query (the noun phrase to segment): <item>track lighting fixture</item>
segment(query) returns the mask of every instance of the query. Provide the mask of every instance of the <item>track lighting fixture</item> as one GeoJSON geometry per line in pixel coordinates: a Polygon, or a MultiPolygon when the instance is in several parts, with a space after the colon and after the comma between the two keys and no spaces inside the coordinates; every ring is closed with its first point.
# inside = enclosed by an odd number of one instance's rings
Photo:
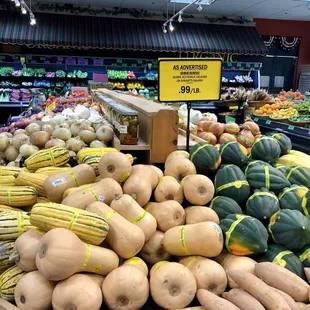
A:
{"type": "Polygon", "coordinates": [[[162,29],[164,34],[168,33],[167,32],[166,25],[165,26],[164,24],[162,29]]]}
{"type": "Polygon", "coordinates": [[[21,5],[19,0],[14,0],[16,7],[19,7],[21,5]]]}
{"type": "Polygon", "coordinates": [[[178,18],[178,22],[181,23],[182,21],[182,11],[180,11],[178,18]]]}
{"type": "Polygon", "coordinates": [[[26,13],[27,15],[27,11],[23,4],[21,6],[21,13],[25,15],[26,13]]]}
{"type": "Polygon", "coordinates": [[[30,13],[30,25],[36,25],[36,21],[35,17],[33,13],[30,13]]]}
{"type": "Polygon", "coordinates": [[[199,12],[202,11],[203,8],[202,7],[198,2],[196,5],[197,9],[199,12]]]}
{"type": "Polygon", "coordinates": [[[172,21],[170,21],[169,26],[170,33],[171,32],[175,31],[174,30],[174,26],[172,25],[172,21]]]}

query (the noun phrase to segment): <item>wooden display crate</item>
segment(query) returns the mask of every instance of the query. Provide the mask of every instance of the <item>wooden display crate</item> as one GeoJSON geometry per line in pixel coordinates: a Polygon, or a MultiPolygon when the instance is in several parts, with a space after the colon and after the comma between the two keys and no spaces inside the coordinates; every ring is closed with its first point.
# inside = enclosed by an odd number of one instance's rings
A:
{"type": "Polygon", "coordinates": [[[125,151],[142,151],[147,152],[147,163],[164,163],[168,155],[177,149],[178,139],[178,116],[176,111],[170,107],[151,101],[101,88],[96,90],[96,93],[107,96],[119,103],[129,107],[137,111],[139,120],[139,135],[140,137],[138,145],[122,145],[117,137],[114,137],[113,143],[115,148],[125,151]]]}

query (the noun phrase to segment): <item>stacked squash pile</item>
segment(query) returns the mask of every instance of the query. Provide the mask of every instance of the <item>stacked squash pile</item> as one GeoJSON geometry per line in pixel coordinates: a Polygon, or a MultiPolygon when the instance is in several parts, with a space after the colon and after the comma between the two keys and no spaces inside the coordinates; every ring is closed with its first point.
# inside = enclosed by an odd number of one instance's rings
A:
{"type": "Polygon", "coordinates": [[[109,149],[101,149],[98,163],[84,164],[83,159],[90,150],[81,150],[78,157],[81,164],[74,167],[62,167],[68,163],[70,156],[66,149],[59,147],[39,151],[25,161],[26,168],[0,167],[2,177],[13,177],[10,184],[0,186],[0,271],[0,297],[13,302],[22,310],[67,309],[100,309],[103,302],[111,309],[141,309],[150,297],[162,309],[181,309],[189,306],[197,296],[202,309],[218,310],[245,309],[308,309],[310,288],[303,267],[310,267],[310,168],[304,167],[274,166],[280,156],[290,152],[291,142],[285,135],[279,134],[272,137],[261,136],[255,140],[249,156],[245,147],[235,141],[227,142],[218,149],[214,145],[199,143],[191,148],[190,153],[179,151],[171,153],[166,160],[164,171],[152,165],[134,165],[132,156],[109,149]]]}

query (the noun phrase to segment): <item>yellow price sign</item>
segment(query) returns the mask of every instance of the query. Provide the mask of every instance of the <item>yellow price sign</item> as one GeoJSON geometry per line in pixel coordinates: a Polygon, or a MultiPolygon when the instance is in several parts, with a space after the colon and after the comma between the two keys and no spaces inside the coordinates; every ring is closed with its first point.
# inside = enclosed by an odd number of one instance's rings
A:
{"type": "Polygon", "coordinates": [[[191,59],[187,58],[163,58],[158,60],[159,70],[159,86],[158,95],[159,101],[167,102],[186,101],[190,102],[194,101],[215,100],[220,99],[222,74],[222,69],[223,63],[221,59],[213,58],[207,58],[203,59],[199,58],[195,58],[191,59]]]}
{"type": "Polygon", "coordinates": [[[56,109],[56,102],[53,102],[47,106],[46,111],[47,112],[54,111],[52,110],[56,109]]]}

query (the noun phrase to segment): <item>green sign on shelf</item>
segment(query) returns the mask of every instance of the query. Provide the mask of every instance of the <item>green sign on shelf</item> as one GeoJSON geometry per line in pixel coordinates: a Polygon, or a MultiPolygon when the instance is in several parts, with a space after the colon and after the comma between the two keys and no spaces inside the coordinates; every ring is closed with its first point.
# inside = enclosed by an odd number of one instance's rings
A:
{"type": "Polygon", "coordinates": [[[235,123],[236,119],[230,116],[225,116],[225,122],[228,123],[232,122],[235,123]]]}
{"type": "Polygon", "coordinates": [[[122,63],[123,68],[124,67],[127,67],[127,64],[126,63],[122,63]]]}
{"type": "Polygon", "coordinates": [[[47,58],[43,57],[40,57],[40,60],[45,60],[47,58]]]}
{"type": "Polygon", "coordinates": [[[243,67],[239,67],[240,70],[243,70],[245,68],[243,67]]]}
{"type": "Polygon", "coordinates": [[[260,119],[256,117],[257,118],[254,118],[255,123],[256,122],[260,119]]]}
{"type": "Polygon", "coordinates": [[[295,127],[293,125],[289,125],[288,128],[290,130],[294,130],[295,127]]]}
{"type": "Polygon", "coordinates": [[[254,65],[255,68],[258,68],[259,66],[258,62],[257,64],[256,62],[254,65]]]}
{"type": "Polygon", "coordinates": [[[246,63],[246,67],[249,68],[251,67],[251,64],[250,63],[246,63]]]}
{"type": "Polygon", "coordinates": [[[267,125],[271,124],[271,120],[267,120],[266,123],[267,125]]]}
{"type": "Polygon", "coordinates": [[[133,63],[135,64],[130,65],[133,67],[137,67],[137,64],[133,63]]]}
{"type": "Polygon", "coordinates": [[[140,59],[138,59],[137,62],[138,64],[142,64],[142,60],[140,59]]]}
{"type": "Polygon", "coordinates": [[[232,62],[227,62],[227,64],[230,68],[232,66],[232,62]]]}
{"type": "Polygon", "coordinates": [[[117,63],[122,63],[122,58],[118,58],[117,61],[117,63]]]}

